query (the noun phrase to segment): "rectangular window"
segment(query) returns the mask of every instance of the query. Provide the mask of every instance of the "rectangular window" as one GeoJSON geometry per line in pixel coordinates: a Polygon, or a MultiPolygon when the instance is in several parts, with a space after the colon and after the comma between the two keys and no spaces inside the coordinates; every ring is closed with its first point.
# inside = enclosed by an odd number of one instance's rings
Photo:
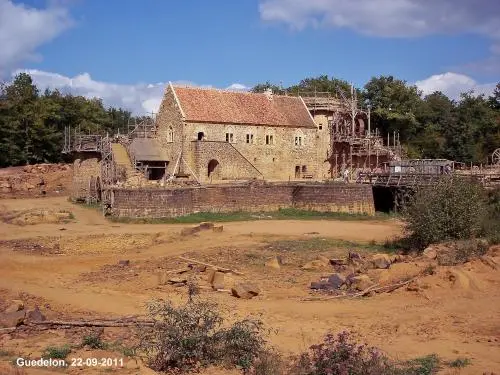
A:
{"type": "Polygon", "coordinates": [[[302,146],[302,137],[300,136],[296,136],[295,139],[295,146],[302,146]]]}
{"type": "Polygon", "coordinates": [[[232,143],[233,141],[233,133],[226,133],[226,142],[232,143]]]}
{"type": "Polygon", "coordinates": [[[266,143],[267,145],[271,145],[274,144],[274,140],[273,135],[266,135],[266,143]]]}
{"type": "Polygon", "coordinates": [[[253,144],[254,136],[253,134],[246,134],[246,143],[249,144],[253,144]]]}

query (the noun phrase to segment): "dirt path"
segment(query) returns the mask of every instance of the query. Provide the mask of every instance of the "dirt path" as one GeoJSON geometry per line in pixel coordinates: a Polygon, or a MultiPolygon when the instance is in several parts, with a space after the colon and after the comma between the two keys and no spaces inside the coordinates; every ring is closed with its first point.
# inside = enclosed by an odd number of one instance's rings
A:
{"type": "MultiPolygon", "coordinates": [[[[264,262],[273,253],[262,250],[263,242],[274,238],[307,239],[313,231],[317,236],[354,241],[383,241],[400,233],[401,225],[393,221],[374,222],[328,221],[259,221],[224,223],[224,233],[203,232],[195,236],[179,236],[183,224],[147,225],[114,224],[104,219],[98,211],[71,204],[63,197],[45,199],[1,200],[0,204],[9,210],[34,208],[71,210],[77,222],[69,224],[46,224],[23,226],[0,224],[0,238],[21,240],[36,237],[60,237],[68,245],[60,255],[18,251],[0,246],[0,298],[14,298],[21,293],[27,293],[40,301],[42,307],[69,317],[80,316],[119,316],[145,313],[144,304],[154,298],[167,298],[174,301],[186,300],[186,289],[158,285],[156,271],[166,269],[174,269],[185,263],[176,260],[176,256],[187,253],[198,259],[212,259],[222,266],[230,265],[246,273],[239,279],[252,281],[262,286],[261,296],[251,300],[238,300],[224,293],[203,290],[202,297],[219,303],[228,318],[257,316],[278,333],[270,336],[271,343],[283,351],[296,353],[319,341],[329,331],[351,330],[360,338],[402,359],[436,353],[445,359],[470,358],[473,364],[461,371],[461,375],[470,375],[499,370],[500,321],[498,317],[500,302],[500,274],[481,264],[469,264],[457,270],[455,274],[470,281],[451,285],[445,269],[428,279],[423,293],[414,293],[403,290],[369,299],[315,302],[304,302],[299,298],[308,294],[308,285],[322,273],[301,271],[297,262],[279,271],[264,268],[264,262]],[[121,258],[131,260],[131,266],[123,269],[116,265],[121,258]]],[[[304,262],[312,256],[305,252],[299,255],[304,262]]],[[[20,338],[15,348],[22,348],[25,342],[20,338]]]]}

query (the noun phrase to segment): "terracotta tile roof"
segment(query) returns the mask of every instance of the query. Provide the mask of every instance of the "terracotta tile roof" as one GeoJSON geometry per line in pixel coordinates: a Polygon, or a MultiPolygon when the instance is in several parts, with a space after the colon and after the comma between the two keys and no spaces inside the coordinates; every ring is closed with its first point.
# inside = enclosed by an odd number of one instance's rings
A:
{"type": "Polygon", "coordinates": [[[300,97],[294,97],[273,95],[271,100],[264,94],[245,93],[219,90],[176,86],[174,89],[187,122],[201,122],[279,126],[302,127],[316,127],[308,111],[300,97]]]}

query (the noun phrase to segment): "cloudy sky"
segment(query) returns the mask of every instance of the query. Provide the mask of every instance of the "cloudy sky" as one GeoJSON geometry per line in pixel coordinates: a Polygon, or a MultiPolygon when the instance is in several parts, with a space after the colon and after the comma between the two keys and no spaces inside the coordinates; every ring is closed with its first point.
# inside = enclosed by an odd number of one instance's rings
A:
{"type": "Polygon", "coordinates": [[[439,90],[456,99],[461,91],[469,90],[489,94],[500,79],[500,0],[186,0],[182,1],[124,0],[0,0],[0,80],[9,81],[18,71],[28,71],[41,88],[50,87],[83,95],[102,97],[106,104],[125,107],[139,114],[157,109],[167,81],[222,88],[244,89],[266,80],[287,86],[307,77],[326,74],[351,81],[358,87],[363,86],[372,76],[392,75],[416,84],[426,93],[439,90]]]}

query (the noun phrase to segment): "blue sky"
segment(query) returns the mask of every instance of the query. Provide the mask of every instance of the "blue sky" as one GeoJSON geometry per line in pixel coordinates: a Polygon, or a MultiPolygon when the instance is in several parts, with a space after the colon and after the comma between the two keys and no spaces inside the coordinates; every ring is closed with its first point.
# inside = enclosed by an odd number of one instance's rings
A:
{"type": "Polygon", "coordinates": [[[28,70],[40,86],[63,88],[88,96],[100,96],[108,104],[125,106],[137,112],[156,109],[166,82],[170,81],[224,88],[230,87],[245,88],[267,80],[286,86],[296,83],[302,78],[326,74],[351,81],[358,87],[362,86],[373,76],[390,74],[416,84],[427,93],[439,88],[455,98],[461,90],[473,89],[488,93],[500,79],[500,0],[277,0],[142,0],[0,0],[0,45],[8,46],[0,54],[0,74],[5,78],[21,70],[28,70]]]}

